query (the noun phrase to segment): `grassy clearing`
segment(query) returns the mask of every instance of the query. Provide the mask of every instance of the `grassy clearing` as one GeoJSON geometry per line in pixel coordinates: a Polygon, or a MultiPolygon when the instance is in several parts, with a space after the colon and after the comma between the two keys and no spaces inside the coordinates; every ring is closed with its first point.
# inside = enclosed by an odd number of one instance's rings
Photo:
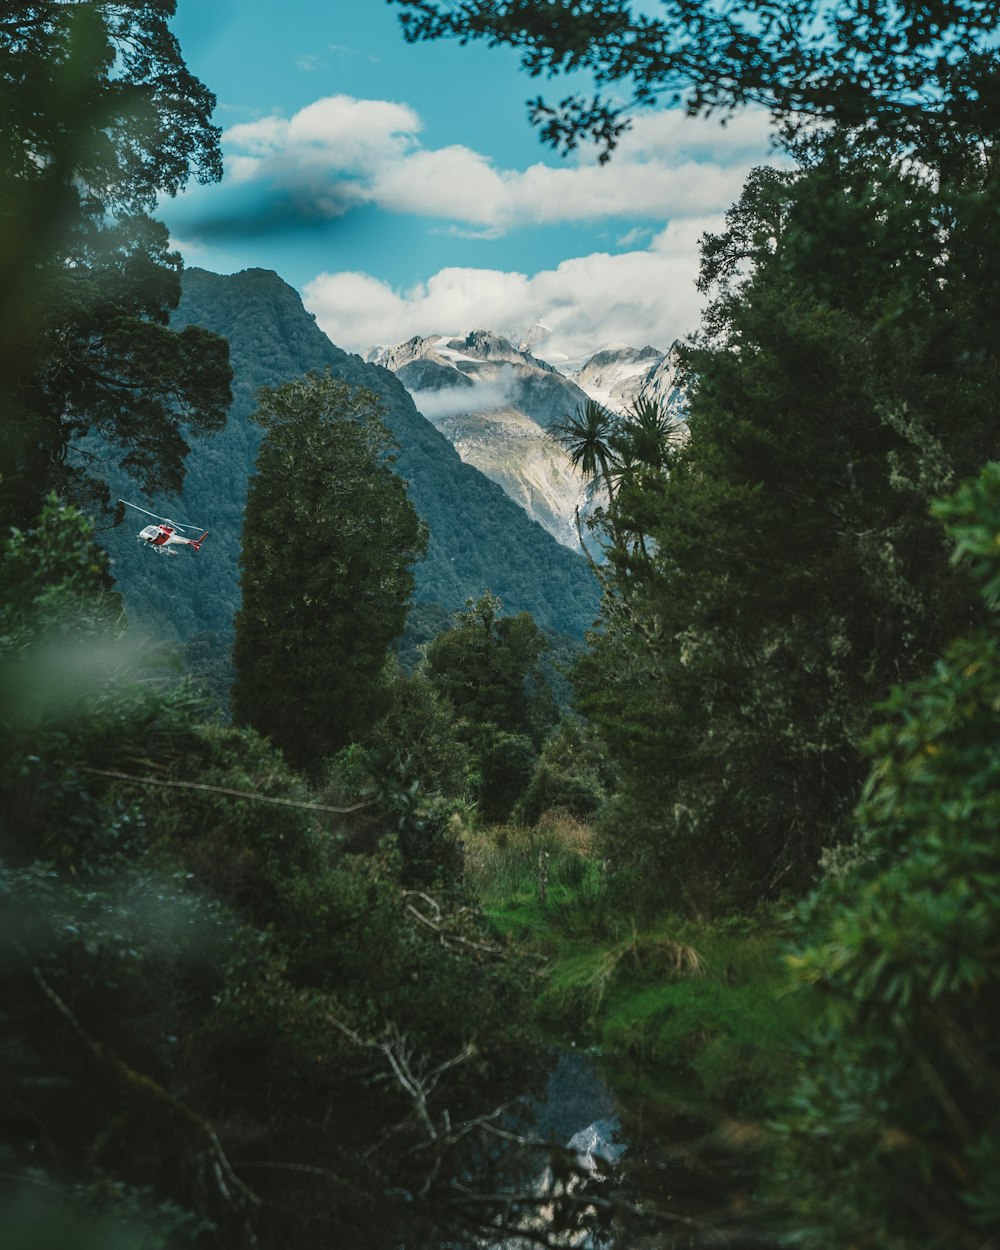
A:
{"type": "Polygon", "coordinates": [[[791,993],[782,955],[787,934],[779,917],[732,918],[696,923],[667,913],[641,926],[634,920],[597,854],[591,830],[569,818],[550,814],[535,829],[503,828],[477,833],[467,844],[467,864],[484,908],[499,933],[546,959],[536,999],[538,1018],[554,1043],[590,1048],[616,1097],[629,1147],[622,1180],[652,1217],[662,1207],[667,1225],[680,1214],[710,1238],[718,1228],[754,1228],[768,1246],[769,1206],[757,1198],[761,1177],[768,1174],[774,1141],[766,1125],[796,1076],[800,1042],[815,1024],[816,1004],[802,991],[791,993]],[[545,903],[540,896],[540,877],[545,879],[545,903]]]}
{"type": "Polygon", "coordinates": [[[680,1101],[695,1110],[754,1117],[764,1115],[772,1097],[792,1080],[798,1044],[813,1018],[813,1006],[802,993],[790,993],[782,960],[783,930],[775,917],[696,924],[667,914],[640,928],[626,912],[602,863],[595,856],[593,831],[569,817],[550,812],[534,829],[506,827],[479,832],[467,844],[467,863],[484,907],[498,931],[548,957],[547,972],[537,1000],[539,1018],[554,1039],[596,1049],[619,1091],[676,1110],[680,1101]]]}

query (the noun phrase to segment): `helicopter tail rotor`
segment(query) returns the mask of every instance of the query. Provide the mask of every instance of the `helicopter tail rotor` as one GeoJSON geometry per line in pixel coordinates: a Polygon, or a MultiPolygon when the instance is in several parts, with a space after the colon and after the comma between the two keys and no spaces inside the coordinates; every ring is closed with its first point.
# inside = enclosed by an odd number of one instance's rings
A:
{"type": "Polygon", "coordinates": [[[205,531],[198,540],[191,540],[191,544],[197,552],[199,550],[202,543],[208,535],[208,531],[205,531]]]}

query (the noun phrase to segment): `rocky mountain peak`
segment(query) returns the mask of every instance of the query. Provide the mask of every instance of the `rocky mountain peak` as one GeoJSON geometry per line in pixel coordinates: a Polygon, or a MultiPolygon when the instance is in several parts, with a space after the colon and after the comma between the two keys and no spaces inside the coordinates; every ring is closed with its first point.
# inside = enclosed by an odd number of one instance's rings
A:
{"type": "Polygon", "coordinates": [[[563,363],[558,369],[533,355],[528,348],[548,335],[547,327],[535,326],[516,348],[508,338],[487,329],[476,329],[461,337],[416,337],[392,347],[377,349],[366,357],[393,371],[409,392],[418,410],[450,441],[462,458],[494,481],[559,541],[574,548],[578,545],[575,517],[578,508],[584,516],[594,506],[593,487],[570,462],[566,451],[548,431],[593,399],[618,412],[648,397],[667,404],[675,416],[683,418],[683,398],[676,386],[676,356],[649,345],[640,348],[610,344],[581,361],[563,363]]]}
{"type": "Polygon", "coordinates": [[[551,365],[535,357],[528,351],[515,347],[510,340],[490,330],[480,329],[472,331],[463,338],[451,339],[445,346],[451,350],[482,361],[501,362],[529,365],[547,372],[556,372],[551,365]]]}

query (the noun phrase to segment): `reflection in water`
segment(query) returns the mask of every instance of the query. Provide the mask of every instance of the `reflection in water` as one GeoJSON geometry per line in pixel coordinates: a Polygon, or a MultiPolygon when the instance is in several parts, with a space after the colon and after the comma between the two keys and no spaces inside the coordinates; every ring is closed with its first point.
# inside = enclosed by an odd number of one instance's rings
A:
{"type": "MultiPolygon", "coordinates": [[[[552,1235],[552,1245],[580,1250],[603,1250],[613,1244],[611,1232],[591,1202],[591,1198],[607,1206],[607,1192],[616,1165],[625,1152],[621,1123],[614,1098],[589,1057],[574,1051],[558,1053],[541,1098],[528,1100],[526,1109],[534,1138],[553,1143],[553,1153],[539,1154],[537,1172],[526,1180],[526,1188],[540,1197],[552,1196],[552,1202],[541,1206],[530,1226],[552,1235]]],[[[481,1250],[524,1250],[538,1243],[527,1238],[509,1237],[485,1246],[481,1250]]]]}

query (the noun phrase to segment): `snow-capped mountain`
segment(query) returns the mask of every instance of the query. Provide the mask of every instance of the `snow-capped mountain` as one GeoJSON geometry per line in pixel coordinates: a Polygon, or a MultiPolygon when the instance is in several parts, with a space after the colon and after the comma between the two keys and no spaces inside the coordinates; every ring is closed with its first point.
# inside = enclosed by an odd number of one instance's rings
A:
{"type": "Polygon", "coordinates": [[[683,418],[684,400],[677,383],[678,358],[675,347],[666,353],[648,345],[640,349],[624,346],[605,347],[581,361],[568,361],[560,364],[560,371],[595,400],[613,411],[621,412],[634,403],[647,400],[665,404],[675,417],[683,418]]]}
{"type": "Polygon", "coordinates": [[[390,348],[373,349],[365,358],[392,371],[409,391],[418,410],[452,442],[462,459],[496,482],[537,521],[565,545],[577,547],[574,516],[577,507],[587,508],[588,483],[572,466],[562,448],[547,431],[552,423],[576,411],[588,395],[551,366],[496,333],[479,329],[462,338],[437,337],[415,338],[390,348]]]}
{"type": "Polygon", "coordinates": [[[648,397],[666,402],[680,416],[683,401],[675,384],[676,360],[654,348],[611,347],[580,361],[562,362],[558,369],[532,353],[550,334],[540,322],[521,338],[518,346],[490,330],[475,330],[461,339],[444,336],[416,337],[396,346],[372,348],[364,358],[393,372],[410,393],[418,410],[452,442],[462,459],[490,477],[561,543],[577,548],[576,512],[586,515],[594,505],[592,485],[571,464],[565,451],[549,432],[554,423],[574,414],[591,398],[618,412],[637,400],[648,397]]]}

